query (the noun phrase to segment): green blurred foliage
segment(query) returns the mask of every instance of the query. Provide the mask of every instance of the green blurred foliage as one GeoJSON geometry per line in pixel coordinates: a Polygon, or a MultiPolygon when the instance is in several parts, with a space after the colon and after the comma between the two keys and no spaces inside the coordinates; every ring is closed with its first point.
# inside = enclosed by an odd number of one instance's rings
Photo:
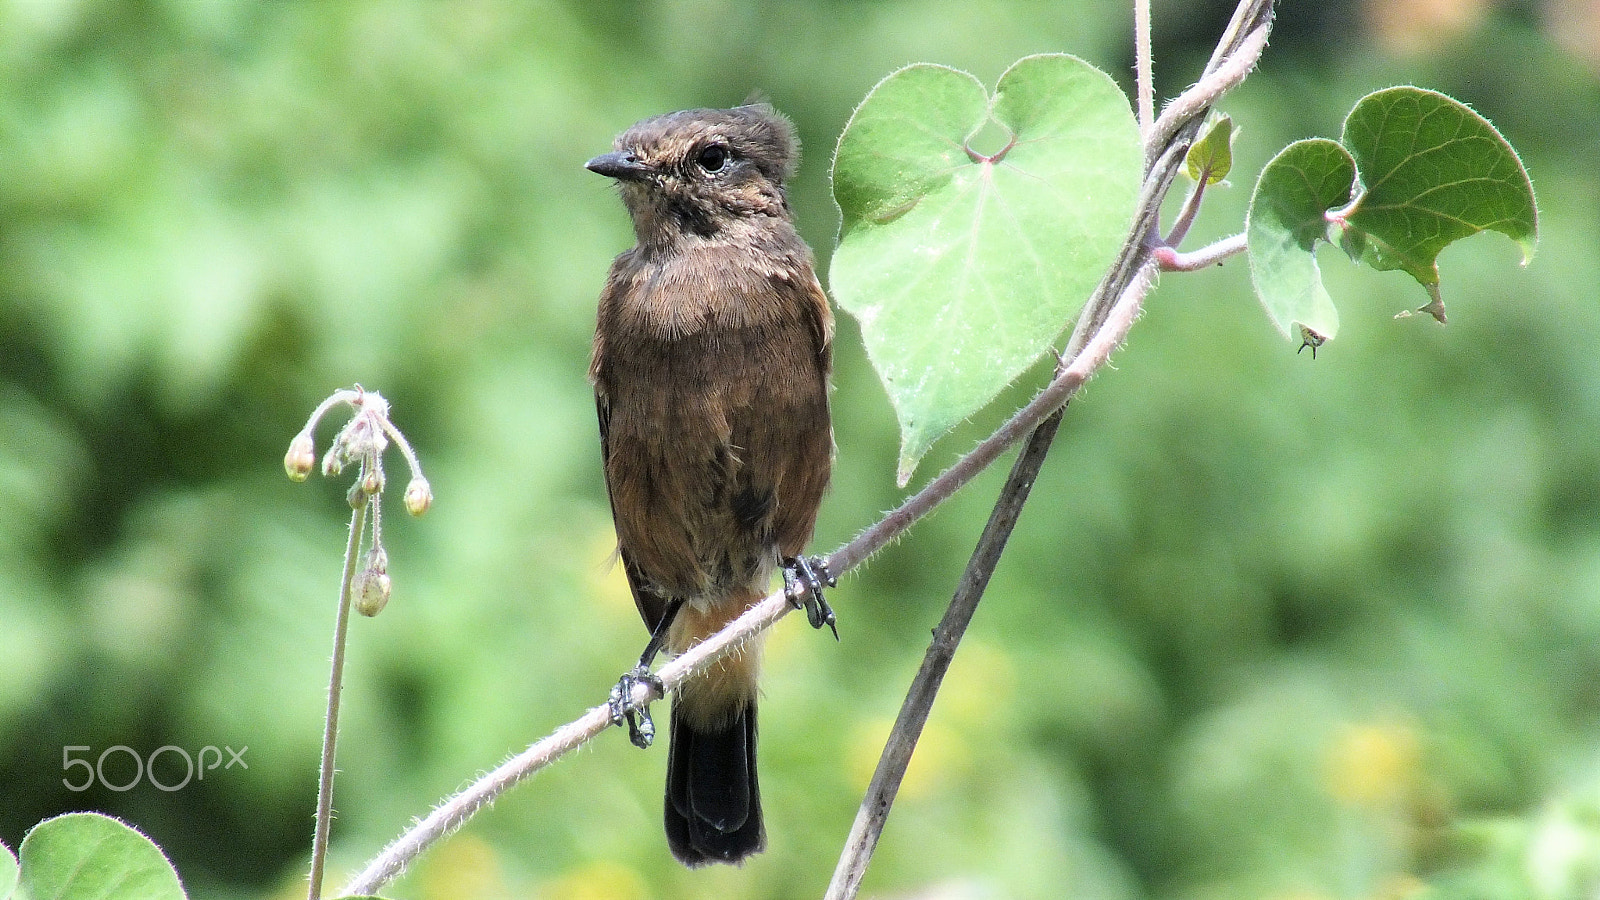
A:
{"type": "MultiPolygon", "coordinates": [[[[825,260],[838,226],[825,178],[832,143],[855,103],[887,72],[917,59],[964,67],[988,82],[1026,53],[1067,50],[1128,81],[1125,3],[798,2],[255,2],[8,0],[0,20],[0,840],[64,809],[103,809],[136,824],[170,852],[193,897],[290,897],[302,892],[344,511],[343,485],[283,479],[281,454],[313,406],[336,386],[379,388],[422,455],[437,498],[426,519],[388,518],[394,602],[352,628],[332,869],[349,872],[441,796],[601,699],[645,638],[615,568],[585,370],[594,299],[609,259],[632,240],[621,205],[581,164],[642,115],[766,94],[797,121],[810,152],[793,190],[803,230],[825,260]],[[247,746],[248,769],[216,770],[181,790],[69,791],[62,784],[62,747],[247,746]]],[[[1522,152],[1541,200],[1542,247],[1526,271],[1510,241],[1479,236],[1441,257],[1450,327],[1391,316],[1420,302],[1410,278],[1322,260],[1344,328],[1314,363],[1282,342],[1253,299],[1245,264],[1165,279],[1125,350],[1075,405],[936,709],[866,885],[879,895],[1005,897],[1569,897],[1595,878],[1600,815],[1600,306],[1600,81],[1548,39],[1528,6],[1495,7],[1417,52],[1381,50],[1348,4],[1287,4],[1262,70],[1224,104],[1239,126],[1232,189],[1213,190],[1192,241],[1238,231],[1254,172],[1290,139],[1336,133],[1345,111],[1369,90],[1414,81],[1471,103],[1522,152]]],[[[820,894],[890,721],[1000,482],[992,472],[833,592],[844,642],[834,646],[790,618],[770,638],[762,749],[771,849],[741,869],[687,872],[670,861],[659,830],[663,751],[638,753],[616,732],[506,797],[385,892],[399,898],[796,896],[820,894]]],[[[816,543],[831,548],[896,502],[894,418],[849,321],[841,323],[835,398],[840,459],[816,543]]],[[[1220,5],[1157,3],[1157,72],[1168,95],[1194,76],[1227,11],[1220,5]]],[[[949,462],[1037,385],[1037,374],[934,449],[926,472],[949,462]]]]}

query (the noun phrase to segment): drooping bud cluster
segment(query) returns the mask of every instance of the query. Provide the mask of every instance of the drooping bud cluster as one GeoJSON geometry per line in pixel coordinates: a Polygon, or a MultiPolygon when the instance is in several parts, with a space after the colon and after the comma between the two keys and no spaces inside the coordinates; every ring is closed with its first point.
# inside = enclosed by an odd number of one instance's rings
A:
{"type": "Polygon", "coordinates": [[[353,509],[364,512],[365,531],[361,543],[368,547],[361,568],[354,573],[349,589],[358,613],[373,617],[387,605],[392,587],[386,552],[382,544],[381,497],[387,482],[382,457],[392,442],[401,449],[411,474],[404,496],[405,507],[412,516],[420,516],[430,508],[433,498],[430,484],[422,474],[419,461],[403,435],[389,420],[389,404],[379,393],[364,391],[359,385],[352,389],[336,391],[315,410],[303,430],[293,438],[284,459],[286,473],[293,482],[305,481],[316,463],[313,432],[323,416],[336,405],[343,404],[353,409],[353,415],[338,432],[321,463],[325,478],[341,474],[349,466],[357,467],[357,477],[346,495],[353,509]]]}

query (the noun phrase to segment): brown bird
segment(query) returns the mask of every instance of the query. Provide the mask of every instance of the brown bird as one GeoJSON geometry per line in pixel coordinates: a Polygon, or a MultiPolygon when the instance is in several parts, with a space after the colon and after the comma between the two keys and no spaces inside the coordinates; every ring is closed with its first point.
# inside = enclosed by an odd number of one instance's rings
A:
{"type": "MultiPolygon", "coordinates": [[[[765,104],[727,109],[692,109],[640,121],[617,139],[614,151],[589,160],[586,168],[617,180],[636,233],[637,245],[616,257],[600,298],[590,375],[595,386],[604,466],[622,564],[650,638],[638,667],[613,692],[614,719],[628,721],[634,744],[647,747],[654,732],[646,711],[623,712],[635,680],[654,680],[647,667],[660,648],[678,654],[719,630],[765,596],[780,569],[791,598],[802,595],[812,626],[834,625],[820,588],[833,582],[822,562],[803,558],[830,475],[833,446],[828,400],[833,321],[809,248],[796,232],[784,187],[799,158],[792,123],[765,104]]],[[[684,865],[739,861],[765,847],[756,765],[758,645],[753,642],[678,687],[673,706],[664,817],[669,847],[684,865]]]]}

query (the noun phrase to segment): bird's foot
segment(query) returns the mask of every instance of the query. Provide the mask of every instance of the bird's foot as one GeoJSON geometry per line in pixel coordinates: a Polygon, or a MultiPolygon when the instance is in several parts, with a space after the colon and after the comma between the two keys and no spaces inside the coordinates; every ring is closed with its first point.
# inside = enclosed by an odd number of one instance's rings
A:
{"type": "Polygon", "coordinates": [[[641,749],[646,749],[652,744],[655,734],[655,728],[650,714],[648,701],[636,709],[630,709],[629,705],[636,686],[640,684],[648,685],[656,694],[664,696],[665,690],[663,682],[644,665],[640,665],[622,676],[612,690],[609,697],[610,718],[613,725],[627,724],[630,742],[641,749]]]}
{"type": "Polygon", "coordinates": [[[815,629],[827,626],[838,641],[835,613],[824,597],[823,587],[834,587],[837,583],[830,571],[825,559],[821,557],[792,557],[782,562],[785,594],[795,608],[805,610],[809,624],[815,629]]]}

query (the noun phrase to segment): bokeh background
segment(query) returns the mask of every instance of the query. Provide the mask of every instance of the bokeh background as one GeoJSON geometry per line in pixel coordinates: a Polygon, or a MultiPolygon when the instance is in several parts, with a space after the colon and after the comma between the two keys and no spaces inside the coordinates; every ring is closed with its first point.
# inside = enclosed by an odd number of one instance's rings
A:
{"type": "MultiPolygon", "coordinates": [[[[353,625],[332,869],[349,873],[439,798],[601,699],[645,638],[617,571],[585,370],[595,294],[632,232],[609,184],[581,167],[636,118],[687,106],[736,104],[758,89],[797,121],[809,153],[792,190],[801,224],[824,266],[838,227],[826,180],[831,147],[854,105],[883,74],[914,60],[962,66],[989,82],[1022,54],[1068,50],[1132,85],[1129,4],[902,0],[263,3],[220,0],[8,0],[0,5],[0,838],[15,848],[30,824],[68,809],[101,809],[137,824],[169,851],[195,898],[302,895],[345,505],[342,484],[285,480],[282,451],[321,397],[353,382],[382,391],[422,456],[438,500],[426,518],[387,517],[394,599],[382,616],[353,625]],[[155,748],[247,747],[248,769],[216,770],[176,792],[64,788],[63,746],[155,748]]],[[[1315,361],[1275,333],[1251,295],[1246,263],[1165,278],[1125,350],[1075,405],[937,706],[865,887],[876,897],[1087,898],[1560,898],[1592,895],[1600,878],[1600,10],[1593,0],[1286,2],[1261,71],[1224,103],[1242,128],[1232,188],[1212,194],[1193,242],[1238,231],[1255,171],[1289,139],[1338,135],[1343,114],[1367,91],[1407,82],[1447,91],[1491,118],[1523,154],[1541,203],[1542,243],[1531,267],[1497,234],[1456,244],[1441,258],[1451,325],[1393,315],[1427,299],[1405,275],[1358,270],[1327,250],[1322,261],[1345,326],[1315,361]]],[[[1004,474],[996,470],[834,590],[841,644],[786,619],[770,640],[761,750],[771,849],[741,869],[685,872],[667,856],[658,821],[665,750],[639,753],[616,731],[500,801],[385,892],[398,898],[782,898],[820,895],[892,717],[1004,474]]],[[[840,325],[835,399],[839,460],[815,546],[834,547],[895,503],[893,415],[847,318],[840,325]]],[[[1156,2],[1157,87],[1168,97],[1195,76],[1227,16],[1226,3],[1156,2]]],[[[932,454],[918,479],[950,462],[1038,385],[1038,372],[932,454]]]]}

